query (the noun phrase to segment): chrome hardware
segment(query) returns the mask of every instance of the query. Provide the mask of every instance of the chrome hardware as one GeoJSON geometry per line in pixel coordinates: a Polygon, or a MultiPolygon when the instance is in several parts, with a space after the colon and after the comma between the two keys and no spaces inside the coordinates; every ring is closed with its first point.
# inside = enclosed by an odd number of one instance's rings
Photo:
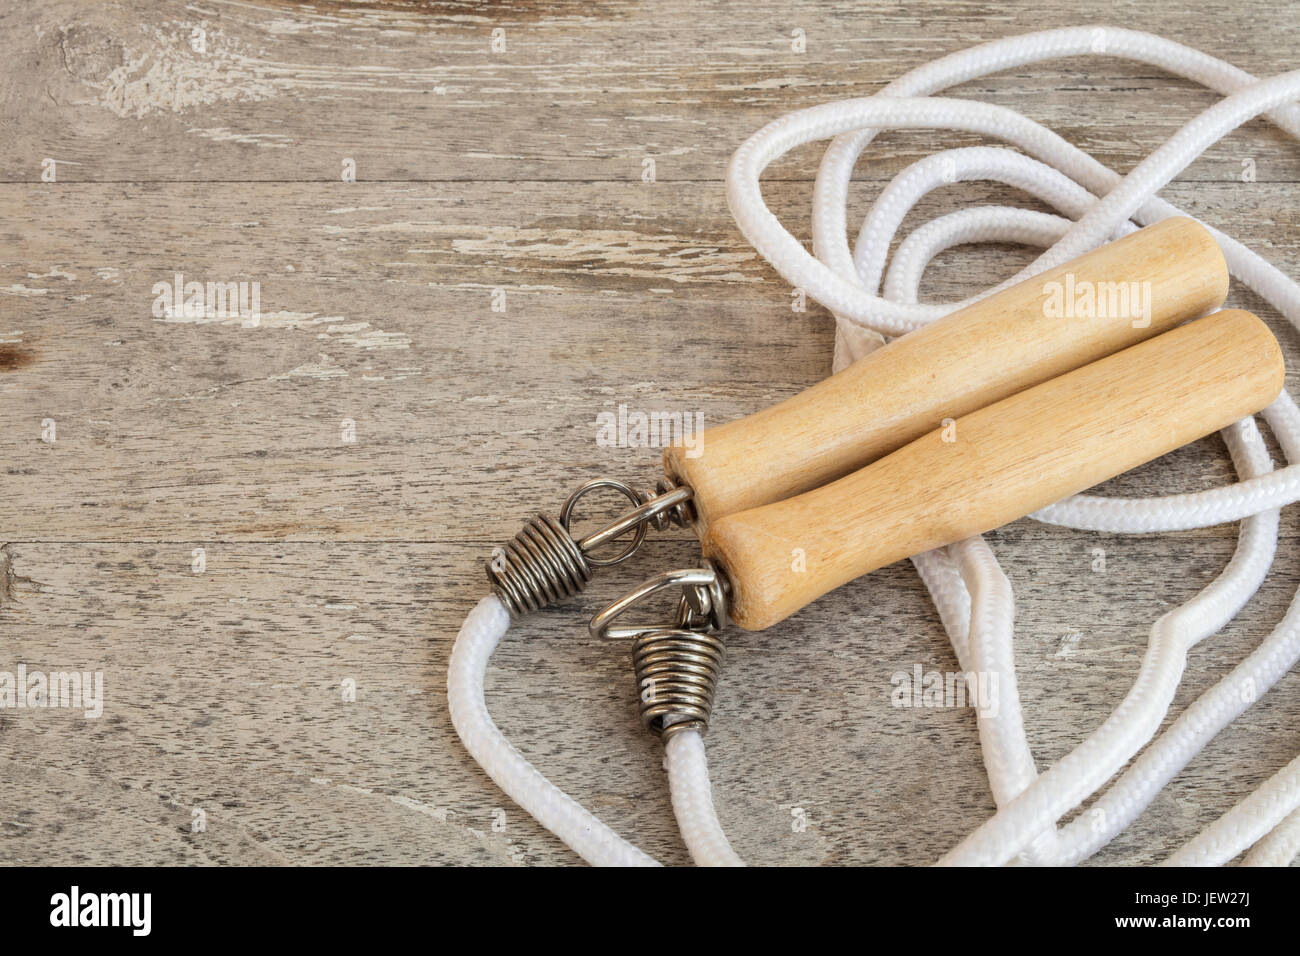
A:
{"type": "Polygon", "coordinates": [[[706,733],[725,648],[717,633],[726,622],[727,586],[724,576],[713,563],[705,559],[703,568],[669,571],[652,578],[593,617],[589,629],[593,637],[631,638],[633,662],[643,727],[665,739],[686,729],[706,733]],[[614,621],[634,606],[658,593],[673,588],[682,589],[673,622],[658,625],[614,625],[614,621]]]}
{"type": "Polygon", "coordinates": [[[654,492],[639,492],[626,483],[610,479],[597,479],[584,483],[565,502],[558,518],[543,512],[527,520],[522,530],[505,546],[496,550],[485,566],[494,591],[514,618],[544,608],[582,591],[598,567],[615,565],[630,558],[644,542],[649,526],[661,531],[672,525],[684,527],[690,524],[692,488],[660,479],[654,492]],[[569,530],[573,511],[582,498],[598,489],[612,489],[626,496],[634,507],[605,528],[576,541],[569,530]],[[613,557],[600,557],[591,553],[631,533],[630,542],[613,557]]]}

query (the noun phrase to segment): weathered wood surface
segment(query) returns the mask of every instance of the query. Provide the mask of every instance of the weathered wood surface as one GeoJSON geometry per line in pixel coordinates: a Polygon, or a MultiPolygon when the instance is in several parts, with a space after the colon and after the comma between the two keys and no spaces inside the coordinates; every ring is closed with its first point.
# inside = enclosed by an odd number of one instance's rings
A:
{"type": "MultiPolygon", "coordinates": [[[[577,859],[509,802],[467,758],[447,723],[443,682],[452,635],[483,586],[477,562],[535,508],[553,508],[584,477],[653,478],[656,452],[597,445],[595,415],[618,405],[701,413],[707,425],[766,406],[827,374],[832,330],[822,309],[791,313],[789,291],[734,229],[721,191],[724,161],[747,133],[792,108],[872,92],[910,67],[983,39],[1097,17],[1096,6],[823,4],[546,3],[337,5],[333,3],[4,3],[0,15],[0,443],[8,501],[0,583],[1,668],[103,670],[104,717],[89,721],[71,711],[0,710],[0,862],[572,863],[577,859]],[[261,282],[262,323],[154,318],[152,287],[180,271],[189,279],[261,282]],[[356,160],[358,183],[338,181],[342,159],[356,160]],[[191,27],[206,29],[206,54],[190,49],[191,27]],[[807,32],[807,53],[790,51],[791,29],[807,32]],[[41,182],[42,159],[56,159],[57,183],[41,182]],[[643,158],[655,158],[657,183],[641,182],[643,158]],[[506,29],[506,53],[489,49],[495,27],[506,29]],[[207,832],[190,832],[195,807],[207,813],[207,832]],[[193,548],[206,549],[205,572],[192,572],[193,548]]],[[[767,633],[734,635],[709,746],[720,817],[742,855],[756,863],[929,863],[992,811],[971,711],[891,708],[892,672],[957,666],[919,581],[901,564],[853,584],[767,633]],[[791,807],[806,809],[809,829],[793,833],[791,807]]],[[[1151,620],[1204,586],[1231,555],[1235,527],[1133,539],[1017,523],[990,536],[1018,593],[1018,670],[1031,743],[1042,767],[1077,745],[1128,690],[1151,620]]],[[[668,806],[659,745],[637,726],[626,649],[588,640],[583,616],[651,571],[689,560],[696,550],[681,534],[597,582],[583,600],[533,619],[502,646],[489,675],[489,704],[505,732],[559,785],[663,861],[686,862],[668,806]]],[[[1100,58],[1018,70],[955,91],[1027,111],[1118,170],[1129,168],[1214,97],[1151,68],[1100,58]]],[[[1157,861],[1295,756],[1300,678],[1292,674],[1223,733],[1098,860],[1157,861]]],[[[1163,194],[1299,275],[1297,145],[1259,121],[1214,147],[1163,194]],[[1248,158],[1258,181],[1239,181],[1248,158]]],[[[1109,19],[1201,45],[1262,76],[1293,67],[1295,3],[1250,9],[1154,4],[1109,19]]],[[[1285,513],[1275,572],[1238,620],[1194,651],[1173,714],[1225,673],[1276,624],[1300,579],[1296,517],[1285,513]]],[[[1209,487],[1231,474],[1220,442],[1207,439],[1110,484],[1135,495],[1209,487]]],[[[1014,271],[1030,254],[1011,248],[946,253],[928,273],[927,295],[953,299],[1014,271]]],[[[881,180],[958,135],[886,135],[861,165],[850,221],[864,213],[881,180]]],[[[773,168],[768,202],[804,235],[817,151],[805,148],[773,168]]],[[[935,194],[910,221],[973,202],[1017,197],[992,186],[966,183],[935,194]]],[[[1272,323],[1294,368],[1300,336],[1240,289],[1229,300],[1272,323]]]]}
{"type": "MultiPolygon", "coordinates": [[[[1293,66],[1295,5],[1144,3],[1140,12],[1123,3],[926,3],[799,0],[785,3],[587,0],[340,3],[285,0],[145,0],[130,5],[58,2],[5,5],[7,142],[0,144],[0,167],[7,179],[34,180],[45,155],[68,163],[65,181],[337,181],[341,156],[356,158],[360,180],[639,180],[643,157],[656,156],[659,179],[717,180],[736,142],[789,110],[872,93],[909,69],[979,41],[1051,27],[1105,23],[1153,32],[1191,43],[1263,77],[1293,66]],[[190,43],[193,29],[205,29],[202,55],[190,43]],[[504,30],[504,52],[491,48],[494,29],[504,30]],[[807,37],[805,52],[792,50],[795,29],[807,37]]],[[[1128,168],[1215,95],[1147,66],[1087,57],[1012,71],[964,85],[958,93],[1021,109],[1117,168],[1128,168]]],[[[1284,136],[1256,122],[1249,145],[1266,179],[1295,181],[1300,162],[1284,136]]],[[[861,168],[862,177],[879,181],[929,150],[925,136],[888,135],[861,168]]],[[[1210,150],[1184,178],[1215,181],[1239,174],[1242,141],[1230,139],[1210,150]]],[[[809,150],[774,167],[774,177],[807,178],[809,150]]]]}

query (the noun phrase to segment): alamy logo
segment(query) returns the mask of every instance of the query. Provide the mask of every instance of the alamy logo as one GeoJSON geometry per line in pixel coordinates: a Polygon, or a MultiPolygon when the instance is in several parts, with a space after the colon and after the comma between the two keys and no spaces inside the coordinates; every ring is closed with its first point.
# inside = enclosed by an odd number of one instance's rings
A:
{"type": "Polygon", "coordinates": [[[1052,281],[1045,283],[1042,290],[1045,297],[1043,308],[1044,315],[1049,318],[1130,318],[1133,328],[1146,328],[1150,326],[1152,313],[1151,281],[1107,281],[1075,280],[1073,273],[1065,273],[1064,282],[1052,281]]]}
{"type": "Polygon", "coordinates": [[[982,716],[996,717],[998,712],[998,674],[994,672],[943,672],[924,669],[921,664],[915,664],[911,673],[899,671],[891,675],[891,705],[898,708],[963,708],[969,706],[978,710],[982,716]]]}
{"type": "Polygon", "coordinates": [[[0,708],[32,709],[51,708],[83,709],[85,719],[98,719],[103,713],[103,672],[56,671],[48,673],[38,670],[29,671],[26,664],[19,664],[16,672],[0,671],[0,708]]]}
{"type": "Polygon", "coordinates": [[[56,893],[51,898],[50,925],[56,927],[130,927],[134,936],[148,936],[151,931],[151,893],[83,893],[73,884],[69,893],[56,893]]]}
{"type": "Polygon", "coordinates": [[[237,319],[246,327],[256,327],[260,321],[260,281],[201,282],[197,281],[186,282],[182,273],[176,273],[172,282],[161,281],[154,284],[150,293],[155,296],[151,314],[156,318],[174,321],[203,320],[211,321],[237,319]]]}
{"type": "Polygon", "coordinates": [[[683,446],[686,458],[697,458],[702,454],[703,434],[703,416],[702,412],[630,411],[625,404],[620,404],[617,411],[601,411],[596,418],[596,444],[603,447],[656,448],[677,444],[683,446]]]}

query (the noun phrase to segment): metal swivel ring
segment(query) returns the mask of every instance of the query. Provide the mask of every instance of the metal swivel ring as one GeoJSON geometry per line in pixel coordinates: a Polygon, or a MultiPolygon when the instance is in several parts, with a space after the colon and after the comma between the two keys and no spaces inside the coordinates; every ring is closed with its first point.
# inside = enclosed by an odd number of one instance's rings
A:
{"type": "Polygon", "coordinates": [[[642,725],[666,740],[674,734],[689,730],[706,733],[725,649],[717,632],[726,621],[726,581],[713,563],[706,560],[704,568],[670,571],[656,576],[594,616],[589,629],[594,637],[628,637],[633,640],[632,654],[642,725]],[[615,620],[635,605],[663,590],[676,587],[682,590],[674,621],[664,625],[614,625],[615,620]]]}
{"type": "Polygon", "coordinates": [[[663,530],[669,523],[682,526],[690,520],[687,508],[693,491],[661,480],[656,493],[640,493],[624,482],[605,478],[585,482],[565,502],[558,518],[544,512],[528,519],[520,532],[505,546],[496,550],[485,566],[493,590],[514,617],[550,606],[583,590],[597,567],[615,565],[630,558],[644,541],[650,525],[663,530]],[[570,520],[577,503],[588,494],[602,488],[617,490],[635,506],[606,527],[577,541],[570,532],[570,520]],[[613,557],[599,557],[591,553],[631,532],[631,541],[613,557]]]}

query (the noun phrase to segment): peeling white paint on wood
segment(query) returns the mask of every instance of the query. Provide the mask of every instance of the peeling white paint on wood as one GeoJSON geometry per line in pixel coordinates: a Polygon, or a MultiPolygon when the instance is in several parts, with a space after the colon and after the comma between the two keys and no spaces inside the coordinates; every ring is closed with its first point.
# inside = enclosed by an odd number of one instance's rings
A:
{"type": "Polygon", "coordinates": [[[322,354],[318,362],[301,365],[281,374],[272,376],[271,380],[279,380],[297,378],[308,378],[326,380],[348,376],[347,370],[336,363],[327,355],[322,354]]]}
{"type": "MultiPolygon", "coordinates": [[[[714,245],[683,248],[683,238],[675,235],[657,236],[622,230],[524,229],[505,227],[488,227],[479,238],[452,238],[451,247],[455,252],[508,260],[514,258],[558,262],[570,269],[599,265],[602,272],[631,276],[651,275],[679,283],[706,280],[750,281],[734,268],[757,259],[757,253],[714,245]]],[[[445,233],[445,228],[434,228],[424,223],[425,228],[409,230],[445,233]]],[[[403,232],[417,224],[403,223],[390,226],[403,232]]]]}
{"type": "Polygon", "coordinates": [[[337,342],[361,349],[410,349],[410,337],[404,333],[379,330],[364,321],[349,321],[343,316],[281,310],[261,313],[255,317],[236,315],[220,315],[210,311],[203,314],[181,313],[168,309],[156,321],[167,324],[216,325],[251,330],[295,330],[323,328],[316,337],[327,342],[337,342]]]}

